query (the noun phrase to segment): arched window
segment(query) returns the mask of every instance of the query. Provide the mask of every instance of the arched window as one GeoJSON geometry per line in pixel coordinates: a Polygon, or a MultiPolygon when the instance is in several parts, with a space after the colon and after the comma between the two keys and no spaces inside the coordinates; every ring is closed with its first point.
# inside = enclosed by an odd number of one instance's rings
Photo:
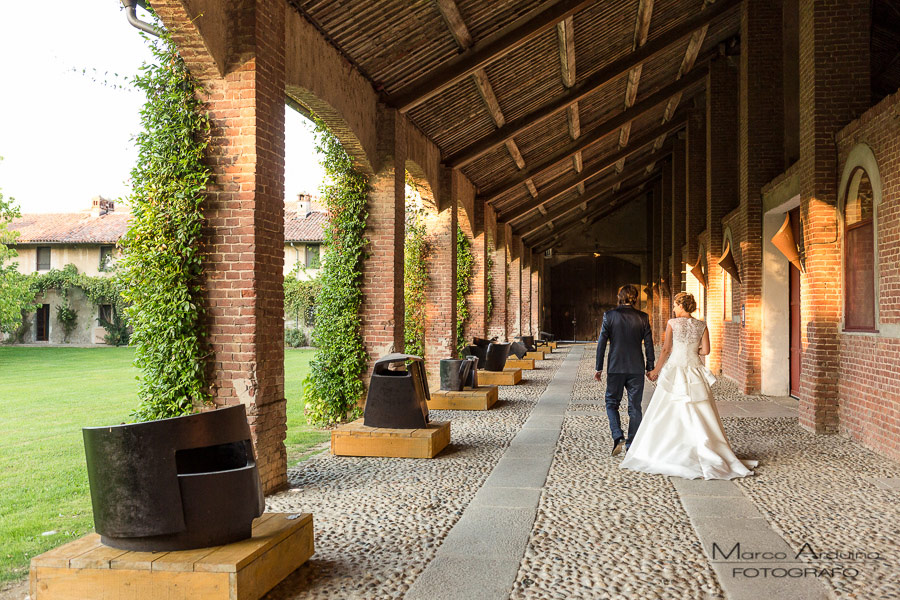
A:
{"type": "Polygon", "coordinates": [[[874,236],[874,196],[872,184],[866,171],[857,167],[850,176],[844,207],[844,329],[851,331],[875,331],[875,259],[874,236]]]}

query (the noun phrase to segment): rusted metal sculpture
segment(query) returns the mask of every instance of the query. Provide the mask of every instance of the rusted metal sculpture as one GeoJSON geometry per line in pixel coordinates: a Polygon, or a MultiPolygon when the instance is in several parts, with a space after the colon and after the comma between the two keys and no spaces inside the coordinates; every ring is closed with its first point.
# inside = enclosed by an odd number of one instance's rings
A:
{"type": "Polygon", "coordinates": [[[426,427],[429,419],[427,403],[430,397],[423,358],[417,356],[401,354],[389,354],[379,359],[375,364],[368,391],[364,413],[364,425],[372,427],[403,429],[417,429],[426,427]]]}
{"type": "Polygon", "coordinates": [[[125,550],[140,551],[174,551],[228,544],[250,537],[252,521],[264,511],[264,500],[244,406],[239,405],[203,413],[148,422],[104,427],[83,428],[83,433],[95,528],[105,545],[125,550]]]}
{"type": "Polygon", "coordinates": [[[466,359],[470,364],[470,368],[466,383],[466,386],[474,389],[478,387],[478,379],[477,375],[478,363],[478,357],[473,355],[468,355],[466,359]]]}
{"type": "Polygon", "coordinates": [[[510,349],[510,343],[504,343],[492,342],[487,348],[485,355],[484,366],[484,370],[497,372],[503,371],[510,349]]]}

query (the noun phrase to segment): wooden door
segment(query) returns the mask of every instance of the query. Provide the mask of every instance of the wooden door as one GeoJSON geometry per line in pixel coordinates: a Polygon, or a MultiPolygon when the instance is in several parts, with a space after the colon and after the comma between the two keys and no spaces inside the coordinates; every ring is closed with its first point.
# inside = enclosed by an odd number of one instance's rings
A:
{"type": "MultiPolygon", "coordinates": [[[[799,397],[802,347],[801,342],[802,333],[801,324],[801,273],[793,264],[789,264],[790,316],[790,394],[795,397],[799,397]]],[[[800,240],[800,220],[799,209],[793,209],[791,213],[791,225],[795,240],[800,240]]]]}
{"type": "Polygon", "coordinates": [[[50,304],[43,304],[37,308],[35,319],[35,327],[36,341],[49,341],[49,328],[50,304]]]}

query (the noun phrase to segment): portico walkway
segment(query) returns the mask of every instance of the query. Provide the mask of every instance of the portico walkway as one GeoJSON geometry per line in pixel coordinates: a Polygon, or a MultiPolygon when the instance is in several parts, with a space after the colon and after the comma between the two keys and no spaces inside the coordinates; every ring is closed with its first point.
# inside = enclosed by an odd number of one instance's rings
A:
{"type": "MultiPolygon", "coordinates": [[[[755,477],[731,482],[688,481],[619,470],[619,458],[611,458],[602,387],[593,380],[593,347],[576,346],[552,356],[524,385],[503,389],[497,409],[483,413],[443,412],[434,417],[453,419],[453,445],[433,461],[318,456],[290,470],[292,489],[269,499],[269,510],[307,510],[315,513],[317,553],[309,563],[272,592],[268,598],[755,598],[896,597],[900,595],[898,502],[900,498],[900,466],[839,436],[815,436],[799,428],[791,400],[741,396],[724,381],[716,386],[720,412],[737,454],[761,461],[755,477]]],[[[648,384],[645,403],[653,392],[648,384]]]]}

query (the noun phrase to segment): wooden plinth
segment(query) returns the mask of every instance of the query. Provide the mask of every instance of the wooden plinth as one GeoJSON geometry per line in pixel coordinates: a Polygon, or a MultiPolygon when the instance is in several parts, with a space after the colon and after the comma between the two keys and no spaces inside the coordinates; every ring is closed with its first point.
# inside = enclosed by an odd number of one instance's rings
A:
{"type": "Polygon", "coordinates": [[[531,370],[535,369],[535,359],[531,358],[525,358],[521,359],[507,359],[505,366],[508,368],[516,368],[524,370],[531,370]]]}
{"type": "MultiPolygon", "coordinates": [[[[537,361],[538,360],[544,360],[545,353],[539,350],[535,351],[529,352],[525,354],[525,360],[537,361]]],[[[507,365],[509,365],[509,358],[507,361],[507,365]]]]}
{"type": "Polygon", "coordinates": [[[558,342],[554,341],[550,342],[548,342],[547,345],[551,350],[554,350],[558,348],[558,342]]]}
{"type": "Polygon", "coordinates": [[[522,370],[518,368],[506,368],[501,372],[489,371],[483,370],[478,372],[479,383],[485,385],[510,386],[518,384],[522,379],[522,370]]]}
{"type": "Polygon", "coordinates": [[[101,544],[99,535],[91,534],[37,556],[31,562],[30,599],[38,600],[258,600],[288,575],[308,560],[314,551],[312,514],[305,513],[296,516],[283,513],[266,513],[254,521],[252,538],[228,545],[176,552],[133,552],[115,549],[101,544]]]}
{"type": "Polygon", "coordinates": [[[332,455],[349,456],[413,458],[433,458],[450,443],[450,421],[429,423],[426,429],[394,429],[368,427],[363,424],[363,418],[358,420],[332,430],[331,443],[332,455]]]}
{"type": "Polygon", "coordinates": [[[461,391],[452,391],[440,390],[431,392],[431,399],[428,403],[429,409],[442,410],[488,410],[498,401],[498,388],[494,386],[480,386],[475,388],[466,387],[461,391]]]}

